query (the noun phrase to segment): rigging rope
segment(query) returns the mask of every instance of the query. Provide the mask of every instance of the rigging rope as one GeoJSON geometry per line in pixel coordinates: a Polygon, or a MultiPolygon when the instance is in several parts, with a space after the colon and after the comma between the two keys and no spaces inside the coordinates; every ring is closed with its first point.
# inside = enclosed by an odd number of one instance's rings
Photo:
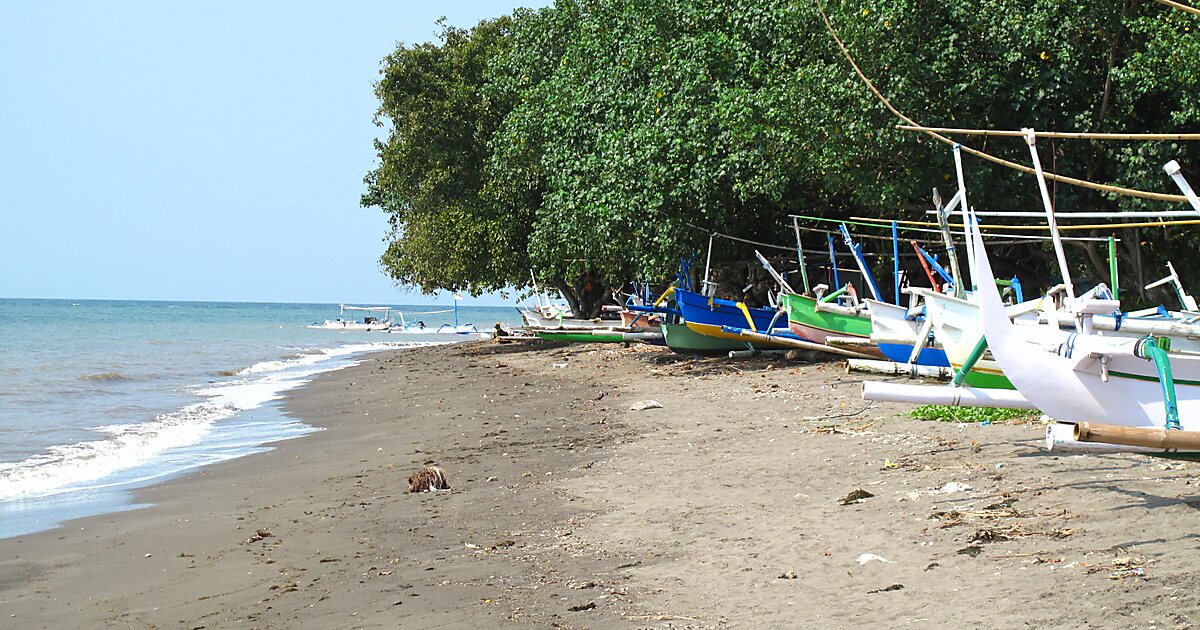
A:
{"type": "MultiPolygon", "coordinates": [[[[825,11],[821,0],[814,0],[824,23],[828,31],[855,72],[875,96],[891,113],[911,126],[921,127],[921,125],[898,110],[889,101],[875,86],[860,68],[834,29],[825,11]]],[[[1049,179],[1085,188],[1117,194],[1161,201],[1188,202],[1185,196],[1146,191],[1096,183],[1043,171],[1043,175],[1049,179]]],[[[1034,169],[984,152],[964,145],[933,131],[921,131],[925,134],[951,146],[959,146],[963,151],[1000,165],[1029,174],[1037,174],[1034,169]]],[[[1157,0],[1164,3],[1170,0],[1157,0]]]]}

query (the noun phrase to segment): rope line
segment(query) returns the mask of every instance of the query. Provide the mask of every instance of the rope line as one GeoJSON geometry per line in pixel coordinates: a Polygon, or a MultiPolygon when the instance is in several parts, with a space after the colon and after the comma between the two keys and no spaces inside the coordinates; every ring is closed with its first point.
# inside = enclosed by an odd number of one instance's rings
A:
{"type": "MultiPolygon", "coordinates": [[[[1043,171],[1043,175],[1048,179],[1076,186],[1100,191],[1147,199],[1162,201],[1188,202],[1185,196],[1146,191],[1096,183],[1043,171]]],[[[922,127],[921,125],[895,108],[891,103],[875,86],[860,68],[834,29],[825,11],[821,0],[814,0],[824,23],[828,31],[855,72],[875,96],[891,113],[911,126],[922,127]]],[[[921,131],[927,135],[951,146],[958,146],[964,151],[975,156],[1012,169],[1029,174],[1037,174],[1033,168],[1004,159],[964,145],[933,131],[921,131]]],[[[1157,0],[1163,3],[1170,0],[1157,0]]]]}
{"type": "Polygon", "coordinates": [[[1155,0],[1161,4],[1200,16],[1200,9],[1194,7],[1170,0],[1155,0]]]}

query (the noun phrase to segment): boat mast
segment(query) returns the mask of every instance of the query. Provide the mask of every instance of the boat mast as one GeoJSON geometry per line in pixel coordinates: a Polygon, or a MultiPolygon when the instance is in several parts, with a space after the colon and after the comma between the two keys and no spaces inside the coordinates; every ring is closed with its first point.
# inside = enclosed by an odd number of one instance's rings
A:
{"type": "Polygon", "coordinates": [[[711,264],[711,260],[714,234],[710,234],[706,262],[704,277],[701,284],[701,295],[711,296],[715,294],[715,291],[709,291],[710,287],[712,284],[709,280],[709,276],[711,264]]]}
{"type": "MultiPolygon", "coordinates": [[[[961,153],[961,145],[956,143],[953,147],[953,154],[955,162],[956,173],[959,189],[956,195],[959,205],[960,215],[963,221],[963,233],[971,278],[969,287],[964,285],[963,289],[974,289],[975,275],[975,257],[974,244],[968,232],[968,208],[967,193],[963,171],[961,153]]],[[[953,199],[950,205],[954,205],[953,199]]]]}
{"type": "Polygon", "coordinates": [[[1055,252],[1062,276],[1068,298],[1072,303],[1076,297],[1058,228],[1053,207],[1045,179],[1036,145],[1036,134],[1033,128],[1024,128],[1026,140],[1028,144],[1049,226],[1055,252]]]}

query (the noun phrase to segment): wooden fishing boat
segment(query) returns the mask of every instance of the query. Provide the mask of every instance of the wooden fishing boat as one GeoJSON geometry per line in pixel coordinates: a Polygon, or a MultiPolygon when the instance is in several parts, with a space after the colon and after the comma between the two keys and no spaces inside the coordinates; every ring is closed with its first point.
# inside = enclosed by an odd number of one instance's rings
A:
{"type": "MultiPolygon", "coordinates": [[[[736,340],[745,343],[746,339],[736,332],[732,332],[726,329],[743,329],[760,333],[769,334],[774,326],[784,321],[784,317],[778,309],[752,308],[742,303],[718,298],[710,298],[700,294],[682,289],[676,289],[675,294],[676,303],[687,327],[696,333],[721,339],[736,340]]],[[[777,343],[765,340],[752,342],[753,347],[757,349],[786,349],[794,346],[783,343],[777,343]]]]}
{"type": "MultiPolygon", "coordinates": [[[[909,291],[920,296],[924,302],[927,316],[932,323],[935,337],[942,347],[950,366],[959,371],[967,361],[975,346],[983,336],[983,330],[980,324],[978,306],[970,301],[923,288],[910,288],[909,291]]],[[[965,384],[971,387],[989,389],[1015,389],[991,355],[986,351],[965,376],[965,384]]],[[[1037,303],[1028,303],[1034,312],[1037,303]]]]}
{"type": "Polygon", "coordinates": [[[657,327],[661,323],[659,314],[651,312],[641,311],[635,311],[627,308],[619,311],[623,327],[657,327]]]}
{"type": "Polygon", "coordinates": [[[789,327],[794,334],[820,344],[831,345],[830,338],[852,338],[862,340],[866,345],[854,347],[856,351],[879,358],[885,357],[878,347],[870,345],[872,326],[870,314],[862,307],[857,308],[819,302],[817,298],[792,293],[780,295],[782,306],[787,312],[789,327]]]}
{"type": "Polygon", "coordinates": [[[924,340],[924,346],[916,358],[916,365],[942,367],[949,367],[949,362],[944,349],[939,344],[928,341],[929,329],[908,316],[908,308],[880,301],[866,300],[871,319],[871,331],[870,338],[887,358],[896,363],[909,363],[914,348],[924,340]]]}
{"type": "MultiPolygon", "coordinates": [[[[1180,429],[1193,431],[1200,430],[1200,355],[1165,352],[1174,384],[1174,406],[1167,395],[1161,366],[1153,357],[1159,344],[1154,337],[1126,338],[1067,331],[1048,325],[1015,325],[1006,314],[998,292],[993,283],[991,266],[981,240],[976,236],[976,260],[981,286],[978,291],[982,326],[997,363],[1022,395],[1044,413],[1059,421],[1099,423],[1129,427],[1162,428],[1171,415],[1177,415],[1180,429]]],[[[1093,312],[1104,313],[1114,311],[1111,299],[1077,303],[1077,311],[1085,321],[1093,312]]]]}
{"type": "Polygon", "coordinates": [[[687,355],[718,355],[725,354],[731,351],[751,349],[752,345],[744,341],[711,336],[692,331],[685,323],[664,323],[660,325],[665,343],[674,352],[687,355]]]}

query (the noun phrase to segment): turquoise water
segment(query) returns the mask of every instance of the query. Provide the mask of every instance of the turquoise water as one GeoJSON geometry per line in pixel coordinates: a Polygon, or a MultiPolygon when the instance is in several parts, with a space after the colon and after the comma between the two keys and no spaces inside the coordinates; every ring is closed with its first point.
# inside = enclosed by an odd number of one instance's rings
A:
{"type": "MultiPolygon", "coordinates": [[[[401,334],[307,329],[308,324],[338,317],[338,305],[304,304],[0,299],[0,446],[0,538],[47,529],[68,518],[130,508],[130,490],[200,466],[265,450],[263,443],[305,435],[315,429],[281,413],[275,400],[320,373],[352,365],[366,352],[464,340],[469,336],[448,334],[401,334]]],[[[486,332],[494,322],[520,323],[512,307],[461,307],[458,317],[486,332]]],[[[408,320],[422,319],[430,329],[453,320],[453,313],[429,313],[446,307],[399,305],[408,320]]]]}

